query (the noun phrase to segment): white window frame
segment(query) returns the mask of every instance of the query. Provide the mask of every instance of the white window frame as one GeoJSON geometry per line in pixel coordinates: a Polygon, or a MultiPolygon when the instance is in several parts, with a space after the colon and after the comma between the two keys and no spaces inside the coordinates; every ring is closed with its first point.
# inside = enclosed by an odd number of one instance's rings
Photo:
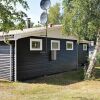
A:
{"type": "Polygon", "coordinates": [[[51,40],[51,50],[60,50],[60,40],[51,40]],[[52,48],[52,44],[55,43],[53,42],[58,43],[58,48],[56,49],[52,48]]]}
{"type": "Polygon", "coordinates": [[[30,39],[30,51],[42,51],[42,39],[30,39]],[[40,48],[32,48],[32,43],[33,41],[40,42],[40,48]]]}
{"type": "Polygon", "coordinates": [[[83,44],[83,51],[87,51],[87,44],[83,44]],[[85,47],[86,45],[86,49],[85,47]]]}
{"type": "Polygon", "coordinates": [[[66,50],[74,50],[74,45],[73,41],[66,41],[66,50]],[[72,44],[72,48],[68,48],[67,45],[68,43],[72,44]]]}

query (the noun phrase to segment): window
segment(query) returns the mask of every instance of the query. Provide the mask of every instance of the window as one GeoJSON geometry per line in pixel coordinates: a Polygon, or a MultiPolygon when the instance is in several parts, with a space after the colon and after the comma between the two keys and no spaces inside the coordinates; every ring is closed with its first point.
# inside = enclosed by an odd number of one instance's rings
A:
{"type": "Polygon", "coordinates": [[[60,41],[58,40],[51,40],[51,50],[60,50],[60,41]]]}
{"type": "Polygon", "coordinates": [[[66,50],[73,50],[73,42],[69,41],[67,41],[66,44],[66,50]]]}
{"type": "Polygon", "coordinates": [[[83,44],[83,50],[86,51],[87,51],[87,44],[83,44]]]}
{"type": "Polygon", "coordinates": [[[41,51],[42,49],[42,39],[30,39],[30,50],[33,51],[37,51],[35,50],[39,51],[37,50],[41,51]]]}

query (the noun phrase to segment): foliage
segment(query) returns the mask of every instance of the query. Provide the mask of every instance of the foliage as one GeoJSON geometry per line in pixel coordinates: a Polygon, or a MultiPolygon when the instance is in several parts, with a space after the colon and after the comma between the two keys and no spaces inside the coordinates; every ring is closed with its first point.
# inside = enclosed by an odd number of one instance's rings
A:
{"type": "Polygon", "coordinates": [[[72,34],[73,34],[79,37],[79,39],[82,38],[91,40],[89,39],[92,39],[97,36],[97,33],[100,27],[100,0],[63,0],[64,13],[63,24],[63,32],[69,34],[67,35],[72,34]]]}
{"type": "Polygon", "coordinates": [[[100,65],[100,52],[98,52],[96,58],[96,65],[100,65]]]}
{"type": "Polygon", "coordinates": [[[61,19],[60,10],[60,4],[58,3],[57,2],[54,6],[50,7],[49,12],[49,14],[48,19],[49,23],[53,24],[57,24],[61,23],[61,19]]]}
{"type": "Polygon", "coordinates": [[[20,29],[22,29],[23,28],[25,23],[24,18],[24,17],[28,16],[22,11],[18,11],[17,9],[17,5],[20,5],[26,10],[29,8],[27,3],[26,0],[0,0],[0,30],[6,32],[7,32],[11,29],[15,29],[13,28],[17,25],[15,24],[18,24],[20,29]]]}
{"type": "Polygon", "coordinates": [[[100,31],[100,0],[63,0],[64,11],[63,26],[63,32],[68,34],[69,35],[73,34],[77,36],[79,40],[82,39],[86,39],[90,40],[94,39],[95,40],[96,38],[96,46],[91,60],[90,61],[88,68],[85,75],[85,79],[91,79],[94,74],[94,67],[96,55],[97,51],[99,47],[100,31]]]}

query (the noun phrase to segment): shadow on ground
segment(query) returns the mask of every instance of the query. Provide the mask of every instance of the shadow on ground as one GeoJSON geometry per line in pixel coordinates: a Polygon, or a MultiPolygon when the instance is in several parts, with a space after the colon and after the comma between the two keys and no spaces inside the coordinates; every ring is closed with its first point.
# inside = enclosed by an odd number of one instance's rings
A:
{"type": "Polygon", "coordinates": [[[79,82],[83,80],[83,76],[81,71],[72,71],[70,72],[66,72],[58,74],[48,76],[40,77],[42,78],[37,78],[33,80],[24,81],[27,83],[31,83],[30,84],[32,83],[39,84],[44,84],[57,85],[61,85],[62,86],[72,84],[79,82]]]}

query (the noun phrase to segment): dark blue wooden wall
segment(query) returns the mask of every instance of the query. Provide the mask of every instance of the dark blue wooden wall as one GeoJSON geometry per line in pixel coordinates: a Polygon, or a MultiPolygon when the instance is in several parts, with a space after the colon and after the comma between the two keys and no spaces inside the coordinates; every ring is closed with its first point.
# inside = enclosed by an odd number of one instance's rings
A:
{"type": "MultiPolygon", "coordinates": [[[[29,79],[40,76],[45,75],[56,73],[62,72],[74,69],[78,68],[77,67],[77,41],[73,40],[75,41],[72,40],[74,42],[74,50],[67,51],[66,48],[66,42],[67,40],[63,39],[64,40],[60,39],[57,39],[59,40],[60,40],[60,51],[57,51],[57,60],[55,61],[50,61],[49,58],[50,58],[51,40],[56,40],[58,40],[53,38],[48,38],[48,50],[47,54],[43,53],[40,51],[30,51],[30,38],[37,38],[35,37],[27,37],[29,38],[24,38],[17,41],[17,77],[19,81],[22,80],[29,79]]],[[[41,38],[43,39],[43,51],[45,51],[45,38],[41,38]]],[[[70,40],[69,40],[67,41],[72,41],[70,40]]]]}
{"type": "Polygon", "coordinates": [[[86,43],[80,43],[78,47],[78,61],[79,67],[81,67],[85,64],[87,63],[88,65],[88,61],[89,51],[89,45],[87,43],[88,49],[87,47],[87,51],[84,51],[83,48],[83,44],[87,44],[86,43]]]}

